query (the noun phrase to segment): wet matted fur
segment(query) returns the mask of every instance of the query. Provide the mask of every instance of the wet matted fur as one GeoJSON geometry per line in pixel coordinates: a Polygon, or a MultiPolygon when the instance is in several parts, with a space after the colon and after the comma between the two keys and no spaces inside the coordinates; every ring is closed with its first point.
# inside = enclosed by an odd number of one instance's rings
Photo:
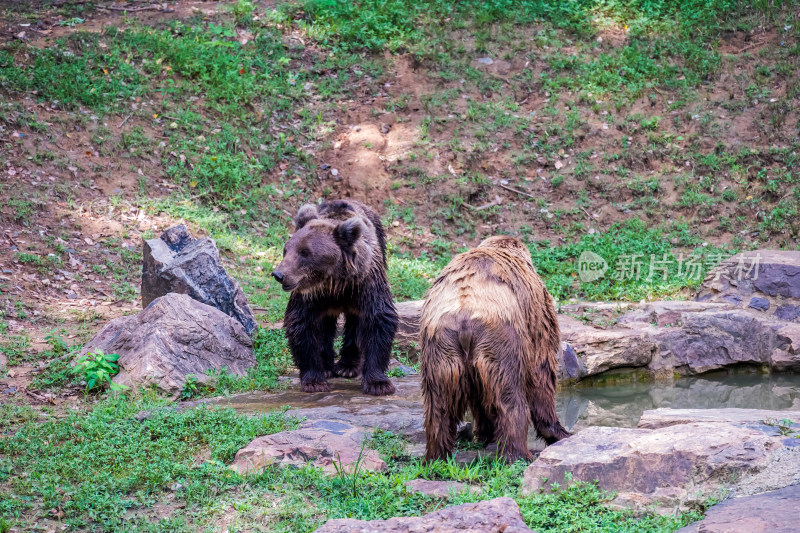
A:
{"type": "Polygon", "coordinates": [[[295,218],[296,231],[285,246],[283,260],[272,274],[291,294],[284,317],[284,326],[292,356],[300,371],[302,391],[321,392],[330,390],[326,377],[333,375],[355,377],[361,373],[364,393],[375,395],[394,394],[394,387],[386,375],[393,339],[397,329],[398,318],[391,295],[386,270],[385,234],[378,215],[370,208],[358,202],[342,200],[301,207],[295,218]],[[339,361],[335,363],[334,341],[338,316],[345,315],[344,337],[339,361]]]}
{"type": "Polygon", "coordinates": [[[533,458],[527,447],[527,432],[531,421],[539,435],[549,444],[571,435],[559,423],[555,408],[557,353],[559,346],[559,328],[552,298],[534,269],[529,252],[522,242],[513,237],[497,236],[485,240],[476,248],[455,257],[431,286],[422,309],[420,333],[422,386],[424,402],[427,460],[443,458],[452,452],[456,439],[457,426],[468,408],[473,414],[476,437],[485,443],[497,441],[498,453],[510,461],[533,458]]]}

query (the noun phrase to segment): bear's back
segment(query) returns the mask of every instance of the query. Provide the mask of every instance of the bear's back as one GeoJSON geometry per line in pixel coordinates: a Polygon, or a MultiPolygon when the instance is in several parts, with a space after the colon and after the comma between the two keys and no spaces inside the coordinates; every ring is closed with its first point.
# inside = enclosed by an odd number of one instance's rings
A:
{"type": "Polygon", "coordinates": [[[421,322],[422,327],[434,329],[443,325],[457,316],[479,321],[488,326],[504,323],[527,328],[531,319],[530,310],[549,303],[541,281],[530,263],[519,256],[506,250],[494,248],[476,248],[455,257],[436,280],[429,291],[423,308],[421,322]]]}

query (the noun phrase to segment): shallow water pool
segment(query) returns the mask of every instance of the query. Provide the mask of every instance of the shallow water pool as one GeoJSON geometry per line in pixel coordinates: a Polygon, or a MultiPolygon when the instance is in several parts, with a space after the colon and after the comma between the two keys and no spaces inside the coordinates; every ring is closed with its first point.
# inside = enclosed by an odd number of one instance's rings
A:
{"type": "Polygon", "coordinates": [[[800,411],[800,374],[766,374],[743,372],[711,373],[696,377],[678,379],[671,383],[652,382],[635,382],[616,385],[580,385],[562,389],[558,392],[557,407],[559,418],[564,426],[573,430],[593,425],[627,427],[634,427],[645,410],[660,408],[691,409],[739,408],[800,411]]]}

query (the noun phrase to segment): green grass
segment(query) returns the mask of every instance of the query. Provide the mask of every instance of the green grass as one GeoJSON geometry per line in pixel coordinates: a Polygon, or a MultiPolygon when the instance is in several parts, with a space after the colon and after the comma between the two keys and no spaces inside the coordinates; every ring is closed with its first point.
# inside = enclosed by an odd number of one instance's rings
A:
{"type": "MultiPolygon", "coordinates": [[[[304,2],[279,5],[278,10],[290,16],[302,7],[308,21],[299,23],[313,38],[336,49],[351,50],[355,49],[403,51],[408,49],[422,58],[447,63],[453,55],[451,40],[458,29],[465,28],[478,37],[486,33],[491,35],[499,24],[507,34],[514,28],[544,22],[579,37],[579,53],[566,55],[558,51],[546,55],[550,68],[542,73],[541,83],[544,89],[554,93],[565,89],[578,92],[592,102],[602,95],[612,95],[617,102],[633,98],[656,86],[674,89],[695,87],[719,67],[720,55],[714,49],[714,44],[734,13],[740,14],[747,4],[737,0],[687,0],[668,2],[606,0],[546,1],[472,0],[449,2],[441,0],[425,0],[411,4],[398,0],[364,0],[356,3],[339,0],[308,0],[304,2]],[[622,47],[600,50],[593,38],[608,28],[624,33],[629,39],[622,47]]],[[[481,44],[476,41],[476,53],[486,53],[481,44]]]]}
{"type": "Polygon", "coordinates": [[[239,526],[260,528],[267,531],[311,532],[329,518],[385,519],[394,516],[415,516],[439,509],[440,501],[408,491],[403,483],[414,478],[453,480],[480,486],[483,493],[455,495],[447,504],[451,505],[509,495],[517,500],[527,523],[537,531],[602,532],[606,531],[671,532],[698,517],[695,513],[669,517],[613,510],[604,506],[613,497],[588,483],[571,483],[561,491],[522,498],[517,495],[525,463],[509,465],[486,457],[465,465],[449,460],[426,464],[406,456],[403,440],[388,432],[375,432],[368,445],[378,450],[388,463],[388,473],[360,472],[354,475],[331,476],[313,468],[267,468],[246,477],[226,469],[236,451],[257,436],[295,427],[281,412],[250,417],[235,414],[232,410],[200,407],[179,411],[148,394],[135,400],[120,395],[97,402],[94,406],[58,417],[12,404],[0,404],[0,480],[6,496],[0,503],[0,513],[12,524],[31,524],[37,515],[57,518],[70,530],[185,531],[210,531],[223,515],[232,512],[239,526]],[[169,505],[170,518],[157,519],[156,507],[169,505]]]}
{"type": "Polygon", "coordinates": [[[25,516],[60,514],[63,521],[70,529],[87,528],[109,530],[147,525],[143,517],[131,518],[129,512],[149,510],[169,490],[176,491],[176,498],[188,505],[209,504],[218,491],[242,480],[224,467],[238,449],[257,436],[277,432],[293,425],[279,412],[266,416],[247,417],[236,415],[232,410],[199,408],[180,412],[168,406],[166,401],[149,397],[133,401],[121,396],[99,402],[84,412],[69,412],[63,417],[51,417],[45,422],[30,421],[31,416],[8,404],[0,406],[3,412],[2,420],[24,418],[24,422],[0,438],[0,482],[6,486],[4,498],[0,502],[0,514],[12,520],[25,516]],[[150,410],[147,419],[138,422],[133,416],[143,410],[150,410]]]}
{"type": "Polygon", "coordinates": [[[634,301],[675,296],[685,289],[699,286],[708,270],[735,251],[700,246],[695,238],[678,228],[671,231],[659,228],[648,228],[642,220],[630,219],[621,223],[616,223],[606,232],[585,235],[575,242],[556,247],[546,241],[529,243],[534,265],[552,295],[558,300],[563,301],[573,297],[580,297],[592,300],[621,300],[634,301]],[[578,276],[578,259],[584,251],[592,252],[602,257],[608,263],[609,269],[602,278],[589,282],[581,281],[578,276]],[[676,257],[672,237],[683,247],[695,247],[691,254],[676,257]]]}
{"type": "Polygon", "coordinates": [[[280,387],[278,378],[287,372],[288,368],[293,364],[283,329],[270,330],[259,328],[253,336],[254,352],[257,361],[256,366],[249,370],[246,376],[240,377],[221,371],[212,374],[214,378],[211,386],[200,388],[199,393],[206,396],[212,395],[229,394],[253,390],[273,390],[280,387]]]}
{"type": "Polygon", "coordinates": [[[29,352],[31,344],[31,338],[27,335],[3,335],[2,343],[0,341],[0,353],[2,353],[7,357],[9,366],[13,366],[18,365],[33,359],[29,352]]]}

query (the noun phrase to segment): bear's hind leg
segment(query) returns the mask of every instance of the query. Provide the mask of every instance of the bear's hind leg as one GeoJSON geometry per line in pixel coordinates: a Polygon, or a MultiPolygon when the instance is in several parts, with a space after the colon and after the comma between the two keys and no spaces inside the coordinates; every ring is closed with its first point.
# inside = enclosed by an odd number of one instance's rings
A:
{"type": "Polygon", "coordinates": [[[464,366],[461,356],[461,349],[454,343],[445,341],[442,345],[435,339],[423,339],[420,353],[424,414],[424,425],[426,436],[426,461],[445,459],[452,453],[456,443],[458,423],[462,420],[465,408],[465,400],[463,392],[464,366]]]}
{"type": "Polygon", "coordinates": [[[513,339],[506,339],[505,343],[491,342],[491,348],[487,342],[475,348],[474,366],[477,371],[476,379],[480,379],[483,399],[487,404],[483,409],[495,416],[495,439],[497,446],[497,453],[511,463],[519,459],[530,461],[533,457],[527,446],[527,432],[529,424],[529,406],[525,396],[523,386],[519,381],[519,372],[516,367],[522,359],[521,354],[512,353],[520,347],[513,339]]]}
{"type": "MultiPolygon", "coordinates": [[[[556,374],[552,371],[546,373],[546,379],[534,379],[534,388],[530,395],[530,407],[531,419],[535,429],[541,438],[549,445],[572,435],[559,422],[555,407],[556,374]]],[[[545,373],[546,369],[542,368],[541,372],[545,373]]]]}
{"type": "Polygon", "coordinates": [[[356,378],[360,373],[361,358],[357,342],[357,334],[359,323],[358,316],[353,314],[346,314],[342,348],[341,347],[339,361],[334,365],[333,372],[334,375],[348,378],[356,378]]]}
{"type": "Polygon", "coordinates": [[[501,394],[497,396],[495,401],[501,401],[505,403],[498,411],[498,419],[495,429],[495,433],[498,455],[504,458],[510,463],[520,459],[528,461],[534,459],[531,453],[527,448],[528,412],[526,403],[520,394],[501,394]]]}
{"type": "Polygon", "coordinates": [[[485,446],[494,441],[496,430],[494,421],[497,415],[487,411],[480,381],[473,376],[467,397],[474,424],[474,434],[476,439],[485,446]]]}

